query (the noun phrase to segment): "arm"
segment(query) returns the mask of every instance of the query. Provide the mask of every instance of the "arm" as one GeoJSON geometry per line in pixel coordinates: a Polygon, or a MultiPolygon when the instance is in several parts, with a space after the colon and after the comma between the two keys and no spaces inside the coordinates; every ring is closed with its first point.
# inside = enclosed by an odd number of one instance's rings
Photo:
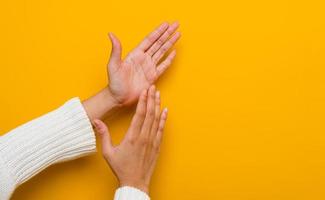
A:
{"type": "Polygon", "coordinates": [[[94,133],[88,117],[79,99],[73,98],[62,106],[53,111],[33,120],[14,129],[0,137],[0,200],[4,200],[9,199],[15,188],[30,179],[44,169],[53,164],[73,159],[90,154],[96,150],[96,145],[94,133]]]}
{"type": "Polygon", "coordinates": [[[69,101],[61,107],[49,113],[16,128],[0,137],[0,200],[8,199],[17,187],[31,178],[47,167],[53,164],[86,155],[95,151],[95,139],[91,123],[94,118],[103,118],[114,110],[124,106],[130,105],[138,99],[141,90],[148,88],[167,69],[175,55],[175,52],[171,53],[166,59],[162,59],[163,55],[170,49],[179,37],[179,34],[172,35],[178,26],[177,22],[171,25],[164,23],[147,37],[132,51],[128,55],[124,60],[121,60],[121,46],[117,38],[110,33],[110,37],[113,45],[110,61],[108,65],[108,73],[110,80],[110,84],[97,94],[81,103],[79,99],[75,98],[69,101]]]}
{"type": "Polygon", "coordinates": [[[115,98],[107,87],[106,87],[93,96],[83,101],[83,105],[90,119],[101,119],[105,118],[116,110],[120,109],[122,106],[115,98]]]}
{"type": "Polygon", "coordinates": [[[154,85],[147,91],[145,91],[141,94],[137,108],[129,129],[126,134],[125,137],[119,145],[113,146],[107,127],[101,120],[94,120],[95,127],[102,142],[102,152],[105,159],[112,169],[119,180],[120,186],[115,195],[115,200],[129,199],[130,200],[149,200],[149,188],[150,182],[158,156],[163,133],[163,130],[167,116],[167,110],[160,111],[160,97],[159,92],[156,92],[154,85]]]}

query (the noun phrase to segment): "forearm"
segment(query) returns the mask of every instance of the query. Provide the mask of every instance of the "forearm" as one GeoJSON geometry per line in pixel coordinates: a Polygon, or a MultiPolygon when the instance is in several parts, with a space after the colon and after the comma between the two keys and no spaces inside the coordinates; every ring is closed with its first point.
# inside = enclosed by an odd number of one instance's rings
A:
{"type": "Polygon", "coordinates": [[[113,97],[111,93],[107,87],[106,87],[100,91],[93,96],[89,98],[82,102],[83,106],[85,109],[87,113],[90,120],[97,119],[102,119],[108,116],[121,107],[117,100],[113,97]]]}
{"type": "Polygon", "coordinates": [[[96,148],[95,136],[91,124],[83,107],[78,98],[74,98],[59,108],[40,117],[18,127],[14,129],[0,138],[0,200],[8,199],[16,187],[28,180],[50,165],[64,161],[69,160],[95,152],[96,148]]]}

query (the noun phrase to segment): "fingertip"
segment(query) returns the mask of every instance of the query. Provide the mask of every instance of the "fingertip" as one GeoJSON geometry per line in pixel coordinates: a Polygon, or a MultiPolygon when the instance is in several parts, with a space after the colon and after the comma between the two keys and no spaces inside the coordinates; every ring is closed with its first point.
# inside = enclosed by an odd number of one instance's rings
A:
{"type": "Polygon", "coordinates": [[[164,120],[168,119],[167,118],[168,112],[168,108],[164,108],[162,117],[163,117],[164,120]]]}
{"type": "Polygon", "coordinates": [[[165,21],[161,23],[160,27],[164,28],[169,26],[169,23],[166,21],[165,21]]]}
{"type": "Polygon", "coordinates": [[[159,100],[160,98],[160,91],[158,89],[156,92],[156,99],[159,100]]]}
{"type": "Polygon", "coordinates": [[[179,22],[178,21],[174,21],[171,26],[174,26],[172,27],[176,30],[179,26],[179,22]]]}
{"type": "Polygon", "coordinates": [[[109,32],[108,35],[111,41],[114,42],[115,40],[115,35],[111,32],[109,32]]]}

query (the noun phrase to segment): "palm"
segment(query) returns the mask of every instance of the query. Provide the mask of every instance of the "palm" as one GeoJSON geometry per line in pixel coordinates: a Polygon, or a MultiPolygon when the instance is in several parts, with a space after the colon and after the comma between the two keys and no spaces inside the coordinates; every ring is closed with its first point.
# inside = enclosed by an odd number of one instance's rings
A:
{"type": "Polygon", "coordinates": [[[113,49],[111,54],[111,58],[109,62],[108,69],[110,81],[110,89],[113,95],[121,104],[128,105],[134,103],[138,98],[140,94],[144,89],[148,89],[161,75],[168,67],[171,63],[176,53],[175,51],[171,52],[164,60],[161,60],[168,50],[172,47],[179,37],[179,32],[171,36],[177,28],[179,24],[175,23],[170,26],[168,24],[164,23],[147,37],[141,44],[128,54],[124,60],[120,60],[121,52],[121,45],[117,38],[112,33],[110,36],[112,43],[113,49]]]}
{"type": "Polygon", "coordinates": [[[110,81],[111,79],[110,87],[113,94],[119,97],[119,101],[121,101],[126,104],[130,104],[136,101],[142,90],[147,88],[157,80],[158,74],[156,68],[156,64],[152,61],[151,57],[142,52],[134,51],[126,57],[125,61],[122,62],[116,71],[111,70],[110,75],[110,81]]]}

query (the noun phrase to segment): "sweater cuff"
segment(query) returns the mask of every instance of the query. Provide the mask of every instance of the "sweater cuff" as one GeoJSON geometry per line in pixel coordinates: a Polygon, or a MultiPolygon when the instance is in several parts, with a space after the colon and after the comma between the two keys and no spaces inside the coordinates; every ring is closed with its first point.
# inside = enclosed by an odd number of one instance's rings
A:
{"type": "MultiPolygon", "coordinates": [[[[73,159],[96,151],[96,145],[95,136],[91,124],[79,98],[73,98],[57,109],[18,127],[1,137],[0,138],[0,157],[3,164],[2,169],[4,167],[16,187],[28,180],[47,167],[56,163],[73,159]]],[[[0,164],[0,171],[1,169],[1,162],[0,164]]]]}
{"type": "Polygon", "coordinates": [[[144,192],[136,188],[128,186],[124,186],[122,187],[121,187],[116,190],[114,200],[150,200],[150,197],[144,192]]]}

